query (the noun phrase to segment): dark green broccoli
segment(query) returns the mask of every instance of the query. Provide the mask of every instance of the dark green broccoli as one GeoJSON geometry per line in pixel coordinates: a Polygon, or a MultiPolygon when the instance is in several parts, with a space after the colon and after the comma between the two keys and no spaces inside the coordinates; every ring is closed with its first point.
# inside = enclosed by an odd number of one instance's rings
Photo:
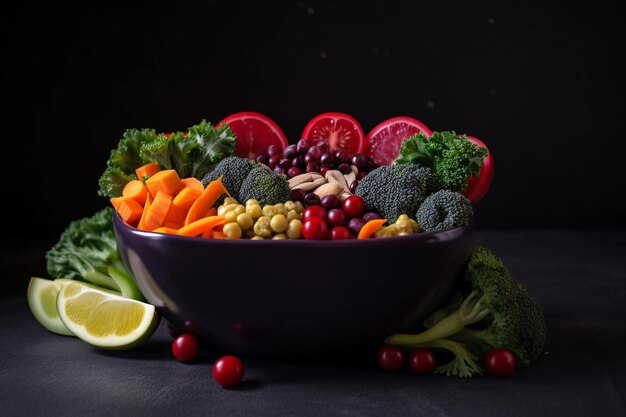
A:
{"type": "Polygon", "coordinates": [[[155,140],[145,144],[139,152],[143,163],[156,161],[164,169],[174,169],[181,178],[194,177],[201,180],[206,174],[212,170],[221,159],[234,154],[236,142],[236,137],[227,124],[223,124],[217,128],[204,119],[199,124],[188,128],[187,134],[180,132],[174,133],[169,136],[162,134],[155,140]]]}
{"type": "Polygon", "coordinates": [[[483,370],[479,362],[491,348],[505,347],[515,354],[518,366],[529,366],[541,354],[547,335],[547,327],[542,308],[521,283],[514,279],[501,260],[485,247],[477,246],[473,250],[465,269],[463,286],[448,304],[425,320],[423,325],[428,329],[418,334],[396,334],[389,337],[385,343],[401,346],[406,349],[421,347],[446,350],[453,354],[454,358],[451,362],[438,367],[436,372],[463,377],[470,377],[476,374],[482,374],[483,370]]]}
{"type": "Polygon", "coordinates": [[[104,288],[120,292],[123,296],[139,300],[144,299],[131,274],[124,265],[118,253],[113,224],[114,209],[110,206],[102,209],[91,216],[72,221],[62,233],[58,242],[46,253],[47,267],[48,273],[54,278],[74,279],[87,281],[104,288]]]}
{"type": "Polygon", "coordinates": [[[466,135],[458,135],[452,131],[434,132],[429,138],[421,132],[408,138],[402,143],[398,157],[394,163],[401,164],[407,164],[411,163],[430,168],[440,177],[445,189],[462,192],[466,190],[468,177],[478,175],[483,164],[484,159],[488,154],[488,150],[470,141],[466,135]]]}
{"type": "Polygon", "coordinates": [[[128,129],[124,133],[117,146],[110,154],[106,169],[99,179],[99,186],[98,195],[105,197],[114,197],[121,196],[124,185],[130,180],[137,179],[135,175],[135,169],[144,164],[140,156],[140,149],[145,143],[149,143],[157,139],[157,135],[154,129],[128,129]]]}
{"type": "Polygon", "coordinates": [[[202,184],[206,187],[210,182],[216,180],[221,174],[223,177],[222,182],[233,198],[242,203],[246,203],[240,199],[239,191],[245,179],[253,168],[260,166],[260,164],[250,159],[237,156],[230,156],[221,160],[212,171],[206,174],[202,180],[202,184]]]}
{"type": "Polygon", "coordinates": [[[439,179],[431,169],[418,166],[414,164],[400,164],[402,165],[381,166],[369,172],[359,183],[355,191],[356,195],[360,196],[364,199],[366,210],[378,213],[392,224],[402,214],[407,214],[410,218],[415,219],[415,213],[426,197],[433,192],[439,190],[441,186],[439,179]]]}
{"type": "Polygon", "coordinates": [[[259,166],[251,170],[244,180],[239,191],[240,202],[244,202],[250,199],[256,199],[260,205],[283,203],[289,200],[291,195],[291,191],[288,183],[287,176],[275,173],[265,166],[259,166]]]}
{"type": "Polygon", "coordinates": [[[421,230],[428,232],[448,228],[468,225],[473,214],[472,206],[469,200],[461,194],[457,192],[446,190],[440,190],[427,197],[419,207],[416,214],[416,220],[419,225],[421,230]]]}

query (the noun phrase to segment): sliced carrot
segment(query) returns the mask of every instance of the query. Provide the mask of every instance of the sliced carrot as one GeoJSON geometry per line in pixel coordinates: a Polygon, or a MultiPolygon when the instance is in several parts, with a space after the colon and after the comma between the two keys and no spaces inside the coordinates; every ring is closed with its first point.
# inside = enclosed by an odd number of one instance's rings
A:
{"type": "Polygon", "coordinates": [[[146,202],[144,206],[142,215],[137,225],[137,229],[142,230],[147,230],[145,223],[146,214],[149,210],[151,206],[152,201],[152,197],[149,193],[147,196],[146,202]]]}
{"type": "Polygon", "coordinates": [[[184,224],[188,210],[183,209],[179,207],[174,204],[174,200],[172,200],[172,204],[170,206],[166,216],[163,222],[163,225],[169,224],[179,224],[181,228],[184,224]]]}
{"type": "MultiPolygon", "coordinates": [[[[181,228],[183,224],[179,223],[174,223],[165,221],[162,227],[166,227],[171,229],[175,229],[177,230],[181,228]]],[[[170,209],[171,211],[171,206],[170,209]]]]}
{"type": "Polygon", "coordinates": [[[130,180],[124,187],[122,191],[122,196],[124,197],[131,198],[137,202],[142,206],[145,205],[146,198],[149,191],[143,181],[139,180],[130,180]]]}
{"type": "Polygon", "coordinates": [[[119,197],[112,197],[111,196],[110,201],[113,207],[117,210],[118,210],[120,203],[125,198],[121,196],[119,197]]]}
{"type": "Polygon", "coordinates": [[[358,239],[366,239],[371,237],[388,219],[372,219],[364,224],[358,234],[358,239]]]}
{"type": "Polygon", "coordinates": [[[213,232],[213,236],[211,236],[215,239],[228,239],[227,235],[224,233],[217,230],[214,230],[213,232]]]}
{"type": "Polygon", "coordinates": [[[150,231],[162,226],[164,222],[172,202],[172,196],[160,190],[156,194],[148,209],[147,210],[145,218],[143,220],[143,225],[145,229],[150,231]]]}
{"type": "Polygon", "coordinates": [[[174,169],[169,169],[167,170],[162,170],[154,174],[154,175],[147,179],[145,183],[153,197],[156,197],[157,191],[162,191],[171,196],[175,195],[184,185],[177,173],[174,169]]]}
{"type": "Polygon", "coordinates": [[[207,216],[213,216],[217,215],[217,208],[213,206],[213,207],[210,208],[207,213],[207,216]]]}
{"type": "Polygon", "coordinates": [[[196,200],[199,198],[202,193],[202,190],[198,190],[185,185],[185,187],[177,193],[173,200],[173,205],[185,211],[185,214],[196,200]]]}
{"type": "Polygon", "coordinates": [[[211,216],[201,218],[184,226],[178,230],[178,235],[189,236],[197,236],[202,235],[206,231],[213,228],[218,225],[226,223],[226,218],[223,216],[211,216]]]}
{"type": "Polygon", "coordinates": [[[153,232],[160,233],[170,234],[174,234],[174,235],[178,234],[178,229],[174,228],[171,228],[166,226],[162,226],[153,230],[153,232]]]}
{"type": "Polygon", "coordinates": [[[201,192],[204,190],[204,186],[200,180],[194,177],[189,177],[185,178],[182,178],[181,180],[185,186],[190,187],[188,188],[196,189],[201,192]]]}
{"type": "Polygon", "coordinates": [[[150,177],[157,173],[157,172],[161,171],[161,169],[160,165],[156,162],[151,162],[140,167],[135,170],[135,174],[136,174],[138,180],[143,180],[144,177],[150,177]]]}
{"type": "Polygon", "coordinates": [[[133,227],[137,225],[141,218],[143,212],[143,208],[138,202],[131,198],[123,198],[118,207],[117,210],[123,220],[127,223],[133,227]]]}
{"type": "Polygon", "coordinates": [[[194,201],[189,210],[184,224],[187,225],[206,216],[208,212],[222,194],[230,195],[228,191],[224,186],[222,182],[222,175],[219,178],[209,183],[200,196],[194,201]]]}

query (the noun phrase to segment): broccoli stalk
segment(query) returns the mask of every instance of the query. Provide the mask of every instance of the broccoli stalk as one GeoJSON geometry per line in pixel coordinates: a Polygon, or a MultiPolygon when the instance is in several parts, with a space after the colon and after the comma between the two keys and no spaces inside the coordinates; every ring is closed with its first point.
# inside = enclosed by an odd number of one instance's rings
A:
{"type": "Polygon", "coordinates": [[[454,354],[455,358],[452,362],[438,367],[436,372],[465,377],[483,373],[483,369],[474,359],[484,357],[488,350],[497,347],[505,347],[515,354],[519,366],[529,366],[540,354],[546,339],[546,324],[541,307],[527,292],[526,288],[512,277],[500,259],[496,257],[486,248],[479,246],[473,250],[465,270],[465,283],[471,287],[470,293],[458,307],[459,297],[453,297],[451,301],[441,309],[432,314],[424,323],[426,330],[417,334],[394,334],[386,339],[386,343],[409,349],[424,347],[447,350],[454,354]]]}
{"type": "Polygon", "coordinates": [[[131,274],[126,268],[120,258],[117,248],[112,221],[113,207],[106,207],[93,215],[71,222],[61,235],[59,241],[46,253],[47,265],[47,270],[53,278],[73,279],[87,281],[100,287],[118,292],[125,297],[143,301],[144,299],[131,274]]]}

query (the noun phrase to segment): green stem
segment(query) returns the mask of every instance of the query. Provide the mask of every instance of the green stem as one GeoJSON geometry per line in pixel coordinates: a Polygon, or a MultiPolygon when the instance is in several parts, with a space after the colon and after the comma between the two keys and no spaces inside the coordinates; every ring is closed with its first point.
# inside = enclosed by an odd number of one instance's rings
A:
{"type": "Polygon", "coordinates": [[[405,347],[410,347],[413,345],[421,345],[430,342],[449,337],[464,329],[464,323],[462,319],[461,309],[455,311],[437,323],[432,327],[418,334],[396,334],[392,335],[386,339],[385,343],[393,345],[399,345],[405,347]]]}

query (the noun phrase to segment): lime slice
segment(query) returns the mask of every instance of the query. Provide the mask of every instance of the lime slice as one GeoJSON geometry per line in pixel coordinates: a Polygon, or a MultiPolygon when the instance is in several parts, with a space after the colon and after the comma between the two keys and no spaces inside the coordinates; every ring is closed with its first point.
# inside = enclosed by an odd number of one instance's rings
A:
{"type": "Polygon", "coordinates": [[[118,350],[131,348],[146,340],[154,333],[160,321],[160,316],[153,305],[130,299],[94,288],[77,281],[73,281],[63,285],[57,297],[57,308],[60,318],[69,330],[82,340],[92,345],[100,348],[118,350]]]}
{"type": "Polygon", "coordinates": [[[27,295],[28,303],[32,313],[40,324],[50,331],[58,334],[71,336],[73,334],[61,320],[57,311],[56,301],[57,295],[61,289],[68,280],[52,280],[36,277],[31,277],[27,291],[27,295]]]}

